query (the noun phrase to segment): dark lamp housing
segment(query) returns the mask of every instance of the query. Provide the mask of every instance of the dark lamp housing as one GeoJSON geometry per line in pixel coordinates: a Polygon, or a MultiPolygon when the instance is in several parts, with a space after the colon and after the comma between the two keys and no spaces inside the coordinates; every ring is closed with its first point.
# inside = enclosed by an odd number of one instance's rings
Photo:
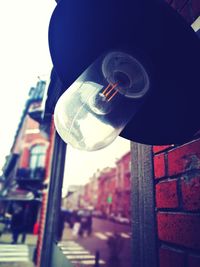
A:
{"type": "Polygon", "coordinates": [[[57,131],[65,141],[80,149],[89,150],[99,149],[109,144],[119,135],[127,139],[141,143],[154,145],[179,144],[191,140],[196,132],[200,129],[199,113],[200,87],[200,79],[198,66],[200,61],[200,45],[199,40],[192,28],[170,7],[164,1],[134,0],[117,1],[111,0],[94,1],[90,0],[60,0],[52,15],[49,27],[49,46],[54,68],[65,88],[55,108],[55,123],[57,131]]]}

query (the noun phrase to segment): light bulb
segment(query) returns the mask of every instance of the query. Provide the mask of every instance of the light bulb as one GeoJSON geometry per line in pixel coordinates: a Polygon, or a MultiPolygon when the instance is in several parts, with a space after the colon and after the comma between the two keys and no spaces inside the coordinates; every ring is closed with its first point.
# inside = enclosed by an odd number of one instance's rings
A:
{"type": "Polygon", "coordinates": [[[126,53],[119,51],[115,51],[106,54],[98,59],[61,95],[56,105],[54,115],[56,130],[64,141],[70,144],[74,147],[83,150],[91,151],[103,148],[113,142],[120,133],[142,104],[149,89],[149,77],[146,71],[140,62],[132,56],[126,53]]]}

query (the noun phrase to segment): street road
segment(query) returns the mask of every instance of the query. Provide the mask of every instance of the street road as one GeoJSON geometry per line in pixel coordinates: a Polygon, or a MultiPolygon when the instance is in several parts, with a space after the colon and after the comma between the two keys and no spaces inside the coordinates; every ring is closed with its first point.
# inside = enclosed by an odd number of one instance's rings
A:
{"type": "MultiPolygon", "coordinates": [[[[86,232],[82,237],[76,237],[72,235],[72,229],[66,226],[63,236],[63,240],[66,244],[66,248],[67,250],[67,241],[69,242],[73,241],[73,243],[82,248],[94,258],[98,250],[100,259],[101,264],[107,267],[113,266],[118,267],[131,267],[131,226],[118,223],[103,219],[93,218],[92,227],[92,233],[89,237],[86,232]]],[[[72,243],[68,243],[68,245],[73,244],[72,243]]]]}

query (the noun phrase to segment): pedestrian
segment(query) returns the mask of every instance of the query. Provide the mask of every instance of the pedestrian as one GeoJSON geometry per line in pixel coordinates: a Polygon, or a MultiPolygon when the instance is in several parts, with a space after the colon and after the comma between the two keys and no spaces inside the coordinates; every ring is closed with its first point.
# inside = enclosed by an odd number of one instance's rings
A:
{"type": "Polygon", "coordinates": [[[23,223],[22,232],[22,237],[21,242],[24,243],[25,243],[27,231],[28,231],[28,224],[29,210],[29,206],[27,205],[25,205],[23,209],[23,214],[22,225],[23,223]]]}
{"type": "Polygon", "coordinates": [[[62,237],[65,225],[65,214],[63,210],[61,209],[59,213],[58,222],[57,237],[57,241],[61,241],[62,239],[62,237]]]}
{"type": "Polygon", "coordinates": [[[11,222],[12,240],[12,244],[16,244],[18,240],[20,233],[22,233],[23,229],[23,223],[24,215],[22,207],[18,205],[14,205],[13,210],[13,212],[11,222]]]}

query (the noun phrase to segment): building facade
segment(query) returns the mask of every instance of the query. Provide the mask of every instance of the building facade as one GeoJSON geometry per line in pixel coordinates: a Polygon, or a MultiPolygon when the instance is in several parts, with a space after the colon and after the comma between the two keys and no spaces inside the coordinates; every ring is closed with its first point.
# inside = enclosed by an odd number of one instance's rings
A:
{"type": "Polygon", "coordinates": [[[111,216],[115,216],[119,215],[130,219],[131,215],[131,175],[130,168],[131,162],[130,151],[124,155],[116,162],[116,166],[111,168],[107,167],[99,171],[92,176],[86,184],[78,187],[72,192],[69,187],[69,192],[64,201],[63,207],[71,210],[86,209],[90,210],[99,215],[105,218],[110,218],[111,216]]]}
{"type": "Polygon", "coordinates": [[[8,212],[13,212],[12,207],[14,203],[17,203],[25,208],[28,215],[26,216],[27,224],[27,231],[32,232],[35,224],[38,219],[42,194],[43,184],[46,174],[46,161],[49,142],[47,135],[42,134],[39,123],[41,118],[41,105],[46,85],[46,81],[39,80],[35,87],[32,87],[29,93],[29,97],[26,102],[25,106],[14,140],[9,156],[8,156],[3,169],[3,181],[1,193],[1,203],[3,203],[8,212]]]}

